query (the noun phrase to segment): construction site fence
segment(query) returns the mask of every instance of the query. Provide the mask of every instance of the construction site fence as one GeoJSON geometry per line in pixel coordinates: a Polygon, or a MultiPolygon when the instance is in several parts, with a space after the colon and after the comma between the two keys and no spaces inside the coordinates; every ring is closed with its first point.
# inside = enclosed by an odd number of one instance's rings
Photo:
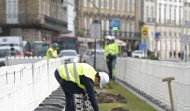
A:
{"type": "Polygon", "coordinates": [[[190,111],[190,93],[189,95],[190,89],[190,64],[188,63],[181,63],[162,61],[151,60],[132,58],[117,58],[116,71],[116,78],[120,80],[129,84],[138,89],[167,105],[170,106],[170,101],[167,82],[162,82],[162,79],[168,77],[175,77],[175,79],[171,83],[174,102],[174,106],[176,109],[176,111],[190,111]]]}
{"type": "Polygon", "coordinates": [[[14,65],[14,62],[19,64],[19,60],[15,58],[9,58],[8,62],[9,66],[0,67],[0,111],[33,111],[52,91],[56,90],[59,86],[59,85],[54,76],[54,73],[56,69],[59,65],[64,64],[64,58],[52,59],[51,58],[48,62],[46,59],[42,58],[24,58],[20,59],[20,60],[22,64],[14,65]]]}

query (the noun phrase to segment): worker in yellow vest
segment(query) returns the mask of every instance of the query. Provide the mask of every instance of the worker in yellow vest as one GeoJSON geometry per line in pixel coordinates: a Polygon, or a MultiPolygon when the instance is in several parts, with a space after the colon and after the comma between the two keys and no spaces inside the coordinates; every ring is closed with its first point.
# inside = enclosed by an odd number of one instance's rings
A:
{"type": "Polygon", "coordinates": [[[48,60],[52,58],[57,58],[58,57],[57,53],[58,45],[59,44],[55,43],[52,45],[53,46],[49,48],[46,53],[46,59],[48,60]]]}
{"type": "Polygon", "coordinates": [[[94,86],[98,87],[100,86],[101,88],[106,84],[109,82],[109,77],[107,73],[103,72],[96,72],[94,68],[91,66],[85,63],[70,63],[68,64],[61,65],[56,69],[55,73],[55,77],[56,79],[59,83],[63,90],[65,94],[66,100],[66,106],[65,111],[75,111],[74,108],[73,94],[81,94],[86,95],[86,93],[87,93],[92,106],[94,110],[95,111],[99,111],[98,104],[96,100],[94,88],[94,86]]]}
{"type": "Polygon", "coordinates": [[[106,43],[105,41],[106,45],[104,51],[104,58],[107,63],[107,65],[109,72],[109,78],[112,79],[113,79],[112,76],[112,66],[113,56],[115,52],[114,49],[111,39],[111,36],[106,36],[105,40],[106,38],[106,43]]]}
{"type": "Polygon", "coordinates": [[[115,70],[116,72],[115,67],[116,63],[116,59],[119,53],[119,49],[117,44],[115,42],[115,37],[114,36],[110,36],[113,38],[111,38],[113,46],[115,52],[114,53],[112,65],[112,66],[113,79],[115,79],[115,70]]]}

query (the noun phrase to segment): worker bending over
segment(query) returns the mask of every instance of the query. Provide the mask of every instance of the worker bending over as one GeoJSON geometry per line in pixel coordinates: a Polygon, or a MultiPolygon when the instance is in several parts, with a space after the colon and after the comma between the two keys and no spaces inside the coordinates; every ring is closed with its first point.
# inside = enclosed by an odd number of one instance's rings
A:
{"type": "Polygon", "coordinates": [[[89,98],[89,99],[94,110],[95,111],[99,111],[98,104],[96,100],[94,88],[94,86],[98,87],[99,86],[101,87],[109,82],[109,77],[107,73],[103,72],[96,72],[94,68],[91,66],[85,63],[71,63],[67,64],[61,65],[56,69],[55,73],[55,77],[61,86],[64,92],[65,92],[66,102],[66,107],[65,111],[74,111],[74,103],[73,94],[81,94],[86,95],[86,93],[88,94],[89,98]]]}

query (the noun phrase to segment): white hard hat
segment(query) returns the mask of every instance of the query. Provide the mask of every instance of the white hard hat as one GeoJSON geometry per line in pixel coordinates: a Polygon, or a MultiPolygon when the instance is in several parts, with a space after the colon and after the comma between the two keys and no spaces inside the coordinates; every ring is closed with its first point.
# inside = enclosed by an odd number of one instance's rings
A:
{"type": "Polygon", "coordinates": [[[112,40],[115,40],[115,36],[111,36],[112,40]]]}
{"type": "Polygon", "coordinates": [[[106,85],[109,81],[109,77],[107,73],[103,72],[99,72],[100,80],[100,86],[102,89],[103,85],[106,85]]]}
{"type": "Polygon", "coordinates": [[[113,38],[109,35],[104,38],[110,40],[113,38]]]}

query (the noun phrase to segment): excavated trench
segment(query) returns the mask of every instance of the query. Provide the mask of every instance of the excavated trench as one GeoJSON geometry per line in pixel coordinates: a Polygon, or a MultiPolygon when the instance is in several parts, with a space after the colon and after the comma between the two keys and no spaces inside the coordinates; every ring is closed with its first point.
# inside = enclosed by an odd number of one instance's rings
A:
{"type": "Polygon", "coordinates": [[[101,94],[96,94],[97,99],[98,103],[127,103],[127,102],[126,98],[120,95],[121,94],[116,95],[108,93],[99,93],[101,94]]]}
{"type": "Polygon", "coordinates": [[[125,109],[124,109],[120,107],[116,108],[114,108],[111,110],[109,111],[130,111],[125,109]]]}

